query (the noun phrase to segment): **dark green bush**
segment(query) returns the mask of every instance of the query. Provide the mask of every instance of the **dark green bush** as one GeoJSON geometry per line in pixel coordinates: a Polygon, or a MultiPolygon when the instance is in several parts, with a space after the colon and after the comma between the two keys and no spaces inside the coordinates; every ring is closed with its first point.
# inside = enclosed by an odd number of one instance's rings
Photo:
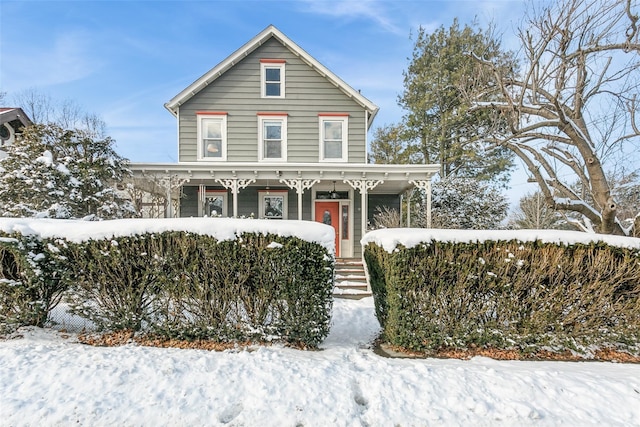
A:
{"type": "Polygon", "coordinates": [[[47,321],[49,313],[59,302],[66,288],[66,283],[62,279],[60,272],[65,259],[60,257],[56,242],[49,240],[41,240],[35,237],[15,234],[10,236],[0,237],[0,333],[7,333],[21,326],[43,326],[47,321]]]}
{"type": "Polygon", "coordinates": [[[533,351],[543,346],[561,349],[583,348],[590,345],[620,346],[629,349],[640,344],[640,257],[637,252],[600,243],[561,246],[539,242],[493,241],[466,244],[433,241],[410,248],[400,247],[391,254],[371,243],[365,249],[365,256],[375,300],[377,316],[383,328],[384,341],[413,350],[427,351],[445,347],[467,348],[471,346],[486,346],[533,351]]]}
{"type": "Polygon", "coordinates": [[[72,313],[76,314],[93,322],[98,330],[139,330],[152,312],[152,302],[170,279],[171,267],[166,255],[171,252],[170,241],[161,234],[147,234],[121,237],[110,239],[90,240],[80,243],[68,243],[65,252],[68,258],[67,275],[70,287],[67,298],[72,313]]]}
{"type": "Polygon", "coordinates": [[[221,341],[252,340],[279,340],[314,347],[328,335],[332,300],[333,263],[323,246],[293,237],[281,237],[273,235],[245,234],[233,241],[217,241],[212,237],[182,232],[158,233],[69,244],[69,279],[73,284],[69,295],[72,311],[96,323],[97,328],[105,330],[131,329],[167,338],[192,339],[209,339],[221,341]]]}

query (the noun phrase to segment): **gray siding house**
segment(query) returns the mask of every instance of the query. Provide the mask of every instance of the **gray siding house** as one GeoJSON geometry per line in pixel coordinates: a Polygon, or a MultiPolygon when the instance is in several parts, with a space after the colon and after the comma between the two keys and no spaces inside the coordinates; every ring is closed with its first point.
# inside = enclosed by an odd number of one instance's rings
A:
{"type": "Polygon", "coordinates": [[[430,179],[438,170],[438,165],[376,165],[367,163],[367,134],[378,111],[377,106],[321,64],[275,27],[269,26],[164,105],[177,118],[179,163],[136,163],[131,166],[138,181],[154,177],[156,187],[160,185],[172,201],[166,216],[242,216],[271,219],[295,219],[326,222],[336,229],[336,257],[355,257],[361,255],[360,240],[377,205],[399,208],[401,194],[414,185],[430,191],[430,179]]]}

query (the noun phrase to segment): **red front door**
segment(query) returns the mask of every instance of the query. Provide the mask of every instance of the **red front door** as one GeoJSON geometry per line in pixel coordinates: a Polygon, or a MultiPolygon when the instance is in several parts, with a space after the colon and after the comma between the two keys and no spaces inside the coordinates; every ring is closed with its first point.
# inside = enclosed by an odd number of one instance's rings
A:
{"type": "Polygon", "coordinates": [[[336,258],[340,255],[339,233],[340,227],[340,215],[339,202],[333,202],[317,201],[315,204],[315,221],[330,225],[335,229],[335,238],[336,258]]]}

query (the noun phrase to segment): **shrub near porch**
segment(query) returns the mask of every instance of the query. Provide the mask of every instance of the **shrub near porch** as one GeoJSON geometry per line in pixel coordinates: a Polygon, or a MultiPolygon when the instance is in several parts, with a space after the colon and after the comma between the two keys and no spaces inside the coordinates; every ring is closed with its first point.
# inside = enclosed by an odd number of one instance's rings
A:
{"type": "Polygon", "coordinates": [[[431,230],[389,229],[370,232],[362,241],[378,318],[383,328],[383,340],[389,344],[420,352],[431,352],[445,348],[488,347],[502,349],[516,349],[526,353],[546,349],[557,351],[573,350],[583,352],[598,346],[638,353],[640,342],[640,239],[595,235],[576,232],[431,230]]]}
{"type": "MultiPolygon", "coordinates": [[[[121,220],[96,222],[47,220],[0,220],[0,229],[17,240],[24,238],[49,240],[42,250],[58,254],[59,267],[57,273],[65,278],[65,297],[73,312],[92,321],[99,329],[107,331],[127,330],[169,338],[229,341],[248,340],[276,340],[309,347],[316,347],[329,332],[333,284],[333,228],[321,224],[299,221],[276,221],[197,218],[168,220],[121,220]]],[[[27,286],[16,279],[13,288],[27,286]]]]}

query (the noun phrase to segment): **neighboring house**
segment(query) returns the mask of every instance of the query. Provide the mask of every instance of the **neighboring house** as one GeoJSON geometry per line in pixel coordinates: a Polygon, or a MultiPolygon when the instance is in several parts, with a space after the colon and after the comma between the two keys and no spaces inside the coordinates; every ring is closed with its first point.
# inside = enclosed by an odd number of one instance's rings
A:
{"type": "Polygon", "coordinates": [[[23,128],[32,124],[32,122],[26,114],[21,108],[6,108],[0,107],[0,150],[7,146],[12,144],[15,140],[16,134],[20,134],[23,128]]]}
{"type": "Polygon", "coordinates": [[[415,185],[430,192],[430,179],[438,170],[438,165],[376,165],[367,163],[367,133],[378,111],[377,106],[329,70],[272,25],[259,34],[164,105],[177,118],[179,163],[135,163],[131,165],[137,179],[152,180],[163,187],[168,198],[175,199],[181,194],[177,213],[169,203],[168,216],[249,216],[272,219],[297,219],[321,221],[336,229],[336,255],[342,257],[360,256],[361,250],[359,242],[377,206],[400,207],[401,194],[415,185]]]}

